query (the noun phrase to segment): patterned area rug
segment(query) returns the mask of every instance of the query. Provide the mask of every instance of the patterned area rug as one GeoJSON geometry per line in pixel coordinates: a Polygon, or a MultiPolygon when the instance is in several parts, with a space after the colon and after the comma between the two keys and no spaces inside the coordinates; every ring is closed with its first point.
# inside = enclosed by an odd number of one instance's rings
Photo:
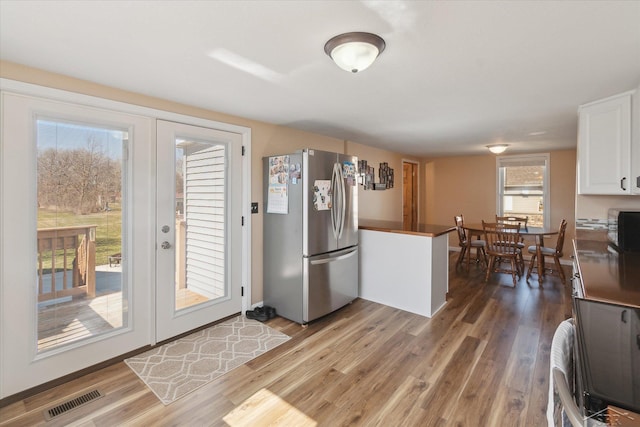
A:
{"type": "Polygon", "coordinates": [[[167,405],[235,368],[276,347],[290,339],[290,337],[257,321],[239,316],[125,360],[125,362],[159,398],[163,404],[167,405]]]}

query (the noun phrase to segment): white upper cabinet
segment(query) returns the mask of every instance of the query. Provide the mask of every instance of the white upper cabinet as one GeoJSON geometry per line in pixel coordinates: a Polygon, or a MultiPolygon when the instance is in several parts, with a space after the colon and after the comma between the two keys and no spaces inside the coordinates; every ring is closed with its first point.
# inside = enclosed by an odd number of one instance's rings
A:
{"type": "Polygon", "coordinates": [[[632,194],[640,195],[640,85],[632,96],[632,119],[631,152],[632,159],[631,172],[631,181],[630,185],[632,194]]]}
{"type": "Polygon", "coordinates": [[[632,188],[637,184],[631,170],[632,161],[631,154],[631,138],[632,96],[632,91],[583,105],[579,109],[578,160],[578,194],[598,194],[619,195],[632,194],[632,188]]]}

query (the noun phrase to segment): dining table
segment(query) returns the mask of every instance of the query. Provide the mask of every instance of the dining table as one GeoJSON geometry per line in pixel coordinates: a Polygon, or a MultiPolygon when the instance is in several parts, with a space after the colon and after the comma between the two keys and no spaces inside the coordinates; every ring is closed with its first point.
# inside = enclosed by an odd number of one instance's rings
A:
{"type": "MultiPolygon", "coordinates": [[[[544,247],[544,237],[551,236],[559,234],[559,228],[528,226],[526,227],[521,227],[519,231],[520,236],[529,236],[534,237],[535,241],[539,284],[542,284],[544,273],[544,258],[542,255],[541,248],[544,247]]],[[[483,223],[465,223],[463,227],[469,237],[467,240],[467,250],[470,250],[471,240],[471,236],[478,236],[478,238],[484,235],[483,223]]]]}

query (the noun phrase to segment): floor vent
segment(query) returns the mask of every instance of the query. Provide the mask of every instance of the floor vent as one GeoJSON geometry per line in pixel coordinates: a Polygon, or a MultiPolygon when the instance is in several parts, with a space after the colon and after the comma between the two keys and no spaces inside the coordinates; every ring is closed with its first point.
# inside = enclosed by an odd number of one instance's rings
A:
{"type": "Polygon", "coordinates": [[[44,412],[45,418],[48,421],[69,411],[76,408],[100,398],[104,396],[100,391],[96,389],[82,395],[69,400],[61,404],[49,409],[44,412]]]}

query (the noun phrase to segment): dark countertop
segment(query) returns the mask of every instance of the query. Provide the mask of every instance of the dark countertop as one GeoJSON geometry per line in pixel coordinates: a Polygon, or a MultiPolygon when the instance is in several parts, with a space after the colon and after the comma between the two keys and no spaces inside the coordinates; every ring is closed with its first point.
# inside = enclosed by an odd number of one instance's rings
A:
{"type": "Polygon", "coordinates": [[[619,253],[605,242],[590,240],[582,240],[576,239],[574,243],[574,250],[583,286],[584,298],[633,306],[640,308],[640,252],[634,252],[619,253]]]}
{"type": "Polygon", "coordinates": [[[418,224],[418,231],[407,231],[403,230],[403,224],[400,222],[376,220],[359,219],[359,229],[366,230],[397,233],[412,235],[419,235],[429,237],[437,237],[455,230],[455,226],[448,226],[429,224],[418,224]]]}

